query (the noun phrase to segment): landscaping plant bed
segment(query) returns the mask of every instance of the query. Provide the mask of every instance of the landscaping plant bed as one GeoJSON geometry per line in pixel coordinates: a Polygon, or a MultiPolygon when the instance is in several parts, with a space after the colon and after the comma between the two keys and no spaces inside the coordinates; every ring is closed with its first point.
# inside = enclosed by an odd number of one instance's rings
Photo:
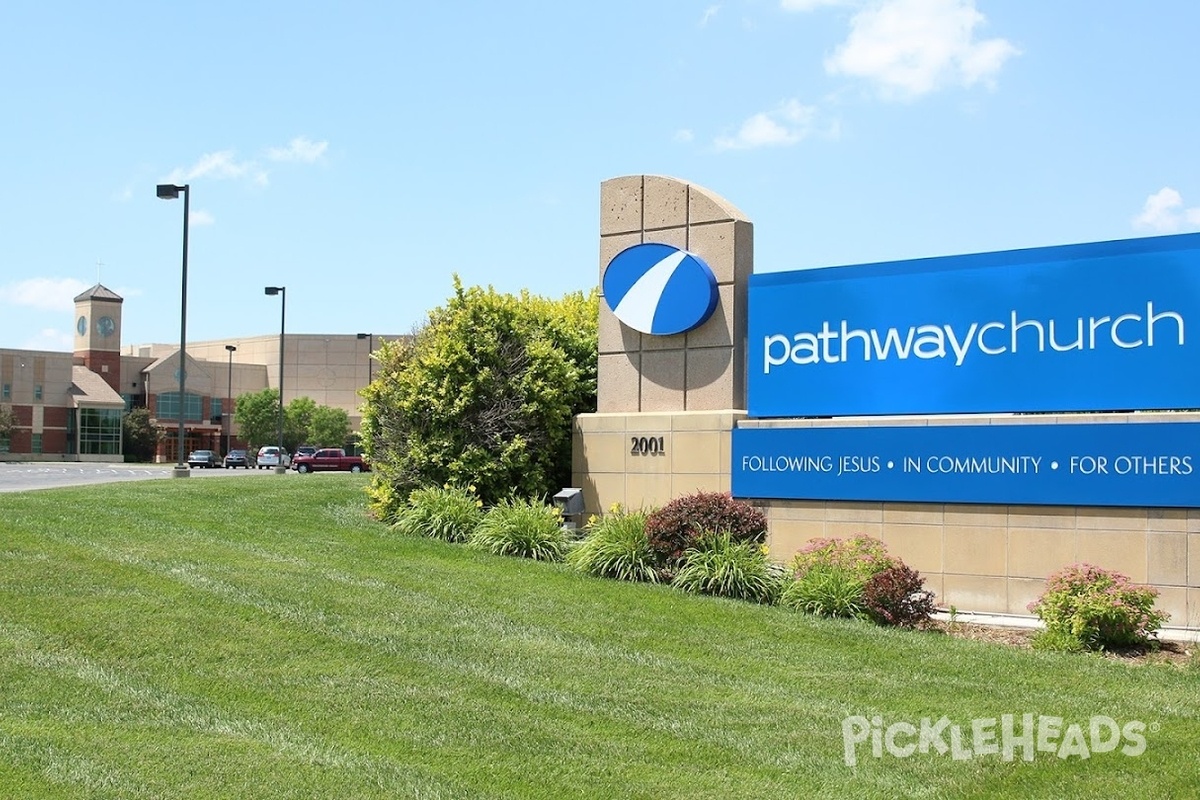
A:
{"type": "MultiPolygon", "coordinates": [[[[1025,649],[1032,649],[1032,639],[1040,629],[1036,628],[994,625],[958,621],[932,620],[925,630],[960,638],[1025,649]]],[[[1108,650],[1091,654],[1133,664],[1150,664],[1163,663],[1181,666],[1200,665],[1200,656],[1197,643],[1162,640],[1143,647],[1108,650]]]]}

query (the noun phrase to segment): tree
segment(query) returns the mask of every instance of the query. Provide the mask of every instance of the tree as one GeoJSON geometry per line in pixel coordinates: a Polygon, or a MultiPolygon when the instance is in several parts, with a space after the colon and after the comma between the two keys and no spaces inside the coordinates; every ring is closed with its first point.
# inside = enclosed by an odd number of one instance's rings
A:
{"type": "Polygon", "coordinates": [[[126,461],[139,462],[153,461],[158,440],[158,431],[150,422],[151,417],[148,408],[135,408],[123,416],[122,423],[123,454],[126,461]]]}
{"type": "Polygon", "coordinates": [[[309,443],[311,422],[314,414],[318,406],[315,401],[306,396],[300,396],[292,399],[286,406],[285,411],[284,434],[284,448],[293,453],[298,445],[309,443]]]}
{"type": "Polygon", "coordinates": [[[12,434],[17,426],[17,418],[15,413],[10,406],[0,406],[0,446],[0,451],[8,451],[12,434]]]}
{"type": "Polygon", "coordinates": [[[317,406],[313,411],[309,422],[307,442],[318,447],[341,447],[349,440],[351,433],[351,427],[348,413],[344,409],[325,406],[317,406]]]}
{"type": "MultiPolygon", "coordinates": [[[[283,443],[285,449],[293,453],[298,445],[308,443],[320,446],[342,446],[350,436],[349,416],[344,410],[318,404],[308,396],[300,396],[287,403],[284,410],[283,443]]],[[[279,393],[274,389],[265,389],[259,392],[243,394],[236,399],[235,418],[238,424],[240,437],[253,447],[277,443],[279,432],[279,393]]]]}
{"type": "Polygon", "coordinates": [[[239,435],[252,448],[274,443],[277,439],[279,404],[279,392],[274,389],[268,388],[254,393],[246,393],[237,398],[235,406],[235,419],[238,425],[239,435]]]}
{"type": "Polygon", "coordinates": [[[597,292],[570,294],[556,301],[522,291],[519,295],[501,294],[490,287],[464,289],[456,275],[453,295],[445,306],[432,311],[425,326],[409,340],[385,341],[376,355],[380,365],[374,382],[366,389],[362,435],[373,473],[370,495],[377,514],[389,519],[414,488],[447,483],[475,486],[482,500],[491,504],[510,495],[544,496],[570,481],[572,415],[595,410],[598,306],[597,292]]]}

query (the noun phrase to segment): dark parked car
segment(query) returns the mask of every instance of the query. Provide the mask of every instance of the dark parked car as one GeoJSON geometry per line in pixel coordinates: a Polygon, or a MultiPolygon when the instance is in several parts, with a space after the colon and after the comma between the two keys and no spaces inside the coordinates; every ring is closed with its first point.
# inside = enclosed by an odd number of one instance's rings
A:
{"type": "Polygon", "coordinates": [[[246,450],[232,450],[224,457],[224,467],[230,469],[239,467],[248,469],[252,466],[246,450]]]}
{"type": "Polygon", "coordinates": [[[197,450],[191,452],[188,457],[188,466],[205,468],[222,467],[222,463],[215,452],[210,450],[197,450]]]}

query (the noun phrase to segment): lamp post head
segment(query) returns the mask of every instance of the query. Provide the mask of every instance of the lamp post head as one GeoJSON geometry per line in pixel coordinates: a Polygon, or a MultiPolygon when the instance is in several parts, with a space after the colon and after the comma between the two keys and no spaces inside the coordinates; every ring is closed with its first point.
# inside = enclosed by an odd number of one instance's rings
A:
{"type": "Polygon", "coordinates": [[[264,290],[265,294],[273,296],[279,294],[285,290],[285,287],[267,286],[264,290]]]}
{"type": "Polygon", "coordinates": [[[373,334],[367,333],[357,333],[355,337],[359,340],[369,339],[368,338],[374,335],[373,334]]]}
{"type": "Polygon", "coordinates": [[[188,185],[180,186],[172,184],[158,184],[156,187],[156,194],[159,199],[177,199],[181,191],[187,191],[188,185]]]}
{"type": "Polygon", "coordinates": [[[237,347],[233,345],[227,345],[229,344],[225,345],[225,349],[231,354],[237,350],[237,347]]]}

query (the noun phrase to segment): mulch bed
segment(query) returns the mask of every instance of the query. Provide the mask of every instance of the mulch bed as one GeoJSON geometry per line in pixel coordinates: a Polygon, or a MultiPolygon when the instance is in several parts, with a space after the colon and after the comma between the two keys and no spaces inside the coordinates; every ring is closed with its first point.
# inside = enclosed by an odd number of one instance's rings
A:
{"type": "MultiPolygon", "coordinates": [[[[997,626],[937,620],[930,622],[926,630],[960,638],[1031,650],[1031,640],[1038,629],[997,626]]],[[[1180,666],[1200,666],[1200,644],[1189,642],[1161,641],[1152,646],[1108,651],[1100,654],[1104,657],[1132,664],[1174,664],[1180,666]]]]}

